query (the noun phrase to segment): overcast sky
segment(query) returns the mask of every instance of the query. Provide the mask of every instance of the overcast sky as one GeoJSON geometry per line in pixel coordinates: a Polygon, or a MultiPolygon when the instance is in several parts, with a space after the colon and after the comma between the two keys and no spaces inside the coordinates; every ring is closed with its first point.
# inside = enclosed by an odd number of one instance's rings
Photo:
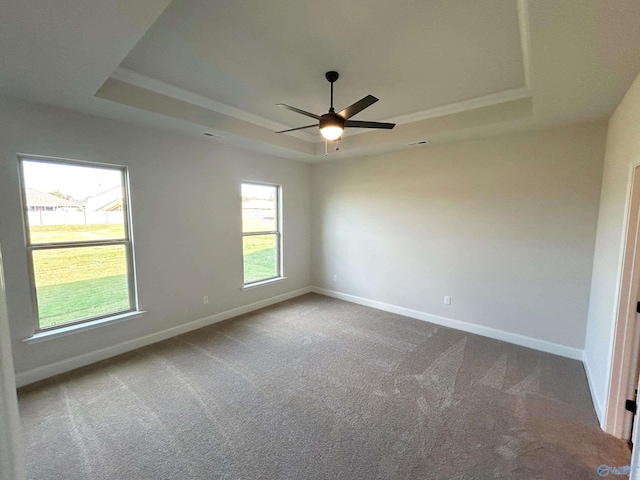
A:
{"type": "Polygon", "coordinates": [[[53,192],[57,191],[76,199],[82,199],[98,194],[121,184],[121,174],[120,170],[60,164],[24,160],[23,167],[25,186],[46,192],[53,192]]]}

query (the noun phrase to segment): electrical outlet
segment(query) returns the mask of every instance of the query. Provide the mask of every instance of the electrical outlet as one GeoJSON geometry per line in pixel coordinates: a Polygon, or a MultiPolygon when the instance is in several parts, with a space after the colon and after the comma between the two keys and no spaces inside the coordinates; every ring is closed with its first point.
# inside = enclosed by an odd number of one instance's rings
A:
{"type": "Polygon", "coordinates": [[[333,281],[336,282],[338,281],[338,275],[333,275],[333,281]]]}
{"type": "Polygon", "coordinates": [[[451,297],[449,296],[444,296],[444,304],[449,305],[451,305],[451,297]]]}
{"type": "Polygon", "coordinates": [[[203,304],[207,304],[209,303],[209,299],[208,296],[203,296],[203,304]]]}

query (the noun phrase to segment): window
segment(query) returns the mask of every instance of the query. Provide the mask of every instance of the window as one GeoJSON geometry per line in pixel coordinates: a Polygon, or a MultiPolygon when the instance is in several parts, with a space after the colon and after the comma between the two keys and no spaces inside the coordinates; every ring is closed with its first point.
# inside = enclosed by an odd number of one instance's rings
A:
{"type": "Polygon", "coordinates": [[[127,171],[125,167],[102,165],[63,160],[26,158],[21,158],[22,188],[25,216],[28,258],[30,263],[33,294],[38,318],[37,331],[109,317],[136,309],[134,290],[132,244],[130,235],[127,190],[127,171]]]}
{"type": "Polygon", "coordinates": [[[282,277],[281,258],[280,203],[280,186],[252,183],[242,183],[242,212],[244,283],[247,286],[261,282],[282,277]]]}

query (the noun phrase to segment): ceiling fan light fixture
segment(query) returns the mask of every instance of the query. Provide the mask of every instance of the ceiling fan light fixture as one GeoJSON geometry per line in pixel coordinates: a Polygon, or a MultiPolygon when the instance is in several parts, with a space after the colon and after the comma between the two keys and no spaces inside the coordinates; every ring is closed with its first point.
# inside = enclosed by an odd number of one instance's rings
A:
{"type": "Polygon", "coordinates": [[[324,138],[331,141],[337,139],[341,136],[344,131],[342,127],[335,125],[331,125],[321,128],[320,131],[324,138]]]}
{"type": "Polygon", "coordinates": [[[343,133],[345,125],[345,119],[332,111],[321,116],[319,120],[319,126],[322,136],[326,139],[332,141],[338,139],[343,133]]]}

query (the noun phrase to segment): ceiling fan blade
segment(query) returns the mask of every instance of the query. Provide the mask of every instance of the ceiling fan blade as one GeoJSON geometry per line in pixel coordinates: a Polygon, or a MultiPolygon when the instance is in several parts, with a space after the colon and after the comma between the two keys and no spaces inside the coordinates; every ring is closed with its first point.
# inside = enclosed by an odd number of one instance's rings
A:
{"type": "Polygon", "coordinates": [[[386,129],[393,129],[396,124],[392,123],[375,122],[346,120],[345,123],[345,127],[367,128],[386,129]]]}
{"type": "Polygon", "coordinates": [[[299,130],[305,129],[313,127],[318,127],[318,124],[312,124],[314,125],[310,125],[294,128],[280,131],[274,132],[277,133],[284,133],[299,130]]]}
{"type": "Polygon", "coordinates": [[[319,120],[320,116],[297,108],[284,104],[276,104],[276,106],[282,107],[300,114],[319,120]]]}
{"type": "Polygon", "coordinates": [[[350,106],[338,113],[342,118],[348,119],[352,117],[363,110],[379,100],[379,99],[371,95],[367,95],[367,96],[356,102],[350,106]]]}

